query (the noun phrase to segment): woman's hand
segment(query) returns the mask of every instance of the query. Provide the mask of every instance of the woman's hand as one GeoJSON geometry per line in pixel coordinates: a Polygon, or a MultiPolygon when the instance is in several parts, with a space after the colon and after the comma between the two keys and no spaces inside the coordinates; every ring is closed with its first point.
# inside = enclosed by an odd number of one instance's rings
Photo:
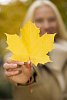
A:
{"type": "Polygon", "coordinates": [[[26,63],[14,61],[6,61],[8,62],[4,63],[4,64],[3,68],[4,66],[5,75],[11,80],[16,83],[24,84],[29,80],[31,76],[31,71],[32,73],[31,69],[31,65],[30,67],[31,63],[29,62],[26,63]]]}

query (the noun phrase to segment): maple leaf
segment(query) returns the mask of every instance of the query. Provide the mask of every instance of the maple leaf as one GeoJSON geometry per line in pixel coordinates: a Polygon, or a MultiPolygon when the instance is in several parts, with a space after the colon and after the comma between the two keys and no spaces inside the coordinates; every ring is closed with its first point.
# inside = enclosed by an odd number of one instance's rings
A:
{"type": "Polygon", "coordinates": [[[55,34],[48,34],[46,33],[42,36],[39,35],[40,31],[40,29],[36,27],[36,25],[30,21],[28,21],[25,26],[21,29],[20,30],[21,34],[20,38],[19,36],[15,34],[16,35],[12,35],[6,34],[7,38],[7,41],[8,47],[7,47],[13,54],[10,59],[18,61],[26,62],[30,60],[34,65],[38,65],[36,64],[41,63],[43,64],[48,62],[52,62],[51,61],[48,55],[46,54],[49,52],[54,48],[54,38],[55,34]]]}

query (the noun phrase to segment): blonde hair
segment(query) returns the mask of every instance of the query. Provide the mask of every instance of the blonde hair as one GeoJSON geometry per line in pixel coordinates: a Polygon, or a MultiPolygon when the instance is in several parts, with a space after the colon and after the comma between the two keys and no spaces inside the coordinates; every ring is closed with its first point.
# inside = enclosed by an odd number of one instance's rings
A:
{"type": "Polygon", "coordinates": [[[26,15],[26,17],[23,23],[23,26],[28,20],[32,20],[34,12],[35,12],[36,8],[41,7],[39,6],[45,5],[49,6],[51,9],[52,7],[52,9],[54,12],[56,16],[59,28],[59,38],[66,39],[67,41],[67,33],[66,35],[67,31],[66,28],[60,14],[56,6],[54,6],[56,5],[51,2],[46,0],[37,0],[39,1],[35,1],[30,7],[26,15]]]}

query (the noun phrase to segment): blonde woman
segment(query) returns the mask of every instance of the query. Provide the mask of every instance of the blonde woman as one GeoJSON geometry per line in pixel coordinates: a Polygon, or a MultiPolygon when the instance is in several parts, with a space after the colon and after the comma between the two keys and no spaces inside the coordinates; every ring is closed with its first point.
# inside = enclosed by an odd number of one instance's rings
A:
{"type": "MultiPolygon", "coordinates": [[[[15,87],[15,91],[16,95],[14,95],[15,100],[48,100],[67,100],[67,71],[66,62],[65,64],[67,57],[67,41],[66,43],[67,37],[66,30],[64,24],[60,15],[56,7],[52,2],[43,0],[43,1],[38,0],[33,3],[29,9],[25,19],[23,25],[29,20],[30,20],[36,24],[36,26],[40,28],[40,34],[41,36],[46,32],[50,34],[57,33],[56,37],[55,38],[55,49],[50,53],[49,54],[53,62],[45,64],[46,65],[38,64],[38,67],[36,69],[31,69],[30,84],[28,81],[29,77],[28,77],[30,73],[29,74],[29,69],[27,67],[30,62],[27,62],[25,65],[24,62],[15,62],[17,61],[6,62],[4,65],[5,70],[5,74],[8,78],[16,83],[18,83],[22,85],[20,86],[15,87]],[[29,92],[28,85],[32,84],[32,93],[29,92]],[[20,67],[18,66],[19,64],[20,66],[20,67]],[[18,72],[22,71],[21,72],[21,73],[18,72]]],[[[33,66],[31,67],[33,68],[33,66]]]]}

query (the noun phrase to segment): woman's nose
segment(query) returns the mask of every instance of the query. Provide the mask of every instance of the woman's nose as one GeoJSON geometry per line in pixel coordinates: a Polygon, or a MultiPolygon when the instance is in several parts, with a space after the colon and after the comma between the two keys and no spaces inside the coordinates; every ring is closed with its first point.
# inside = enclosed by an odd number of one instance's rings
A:
{"type": "Polygon", "coordinates": [[[45,30],[48,30],[49,29],[49,25],[48,21],[44,21],[43,24],[42,28],[45,30]]]}

